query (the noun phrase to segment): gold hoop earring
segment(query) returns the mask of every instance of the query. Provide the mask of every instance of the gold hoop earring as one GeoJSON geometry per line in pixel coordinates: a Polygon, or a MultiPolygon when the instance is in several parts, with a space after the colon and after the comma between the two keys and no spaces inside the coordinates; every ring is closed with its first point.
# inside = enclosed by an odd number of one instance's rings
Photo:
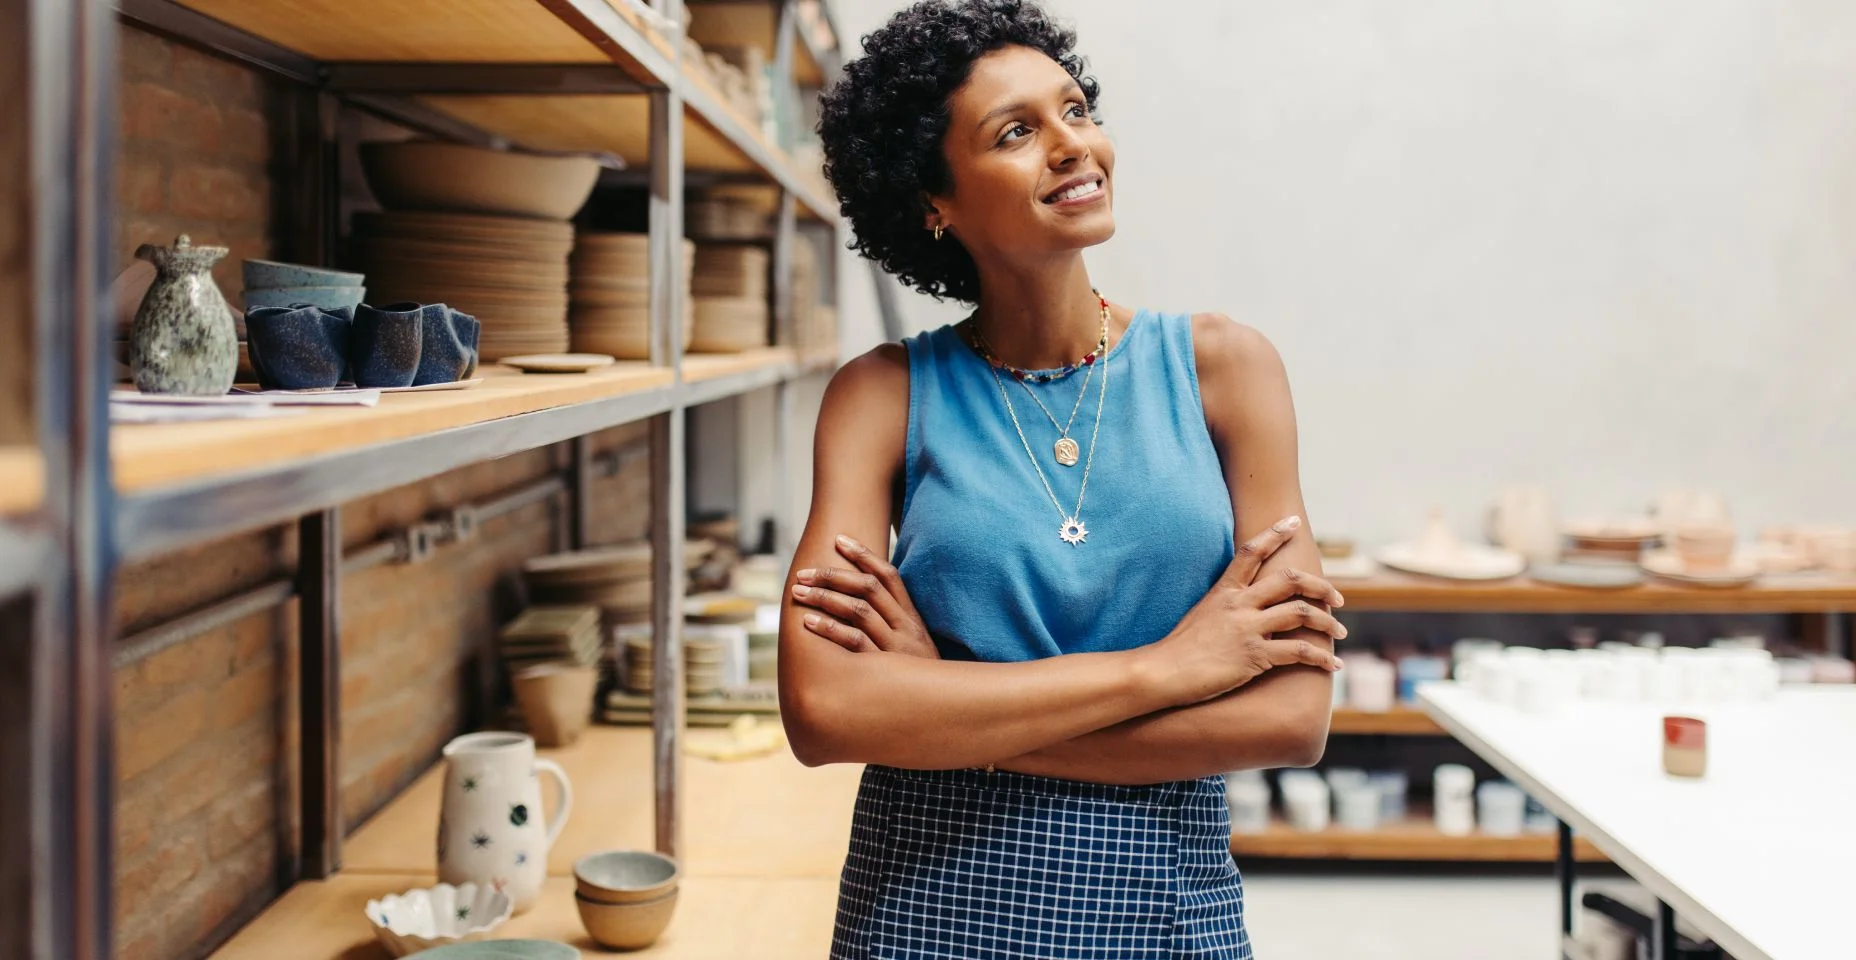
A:
{"type": "Polygon", "coordinates": [[[933,229],[933,239],[938,242],[942,239],[944,228],[942,225],[937,224],[933,229]]]}

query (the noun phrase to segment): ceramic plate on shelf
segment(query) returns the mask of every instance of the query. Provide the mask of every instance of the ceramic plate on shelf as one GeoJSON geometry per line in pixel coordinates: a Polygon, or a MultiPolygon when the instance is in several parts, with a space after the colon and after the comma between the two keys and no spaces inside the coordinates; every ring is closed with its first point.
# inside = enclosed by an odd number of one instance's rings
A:
{"type": "Polygon", "coordinates": [[[1344,558],[1323,558],[1321,562],[1323,575],[1329,579],[1368,579],[1378,572],[1378,567],[1371,558],[1363,554],[1356,553],[1344,558]]]}
{"type": "Polygon", "coordinates": [[[1459,544],[1446,551],[1421,550],[1414,544],[1396,544],[1380,549],[1373,558],[1385,566],[1406,572],[1448,579],[1471,580],[1493,580],[1511,578],[1526,570],[1526,560],[1519,553],[1472,544],[1459,544]]]}
{"type": "Polygon", "coordinates": [[[537,373],[581,373],[611,365],[616,361],[611,355],[582,353],[578,354],[536,354],[506,357],[497,362],[526,372],[537,373]]]}
{"type": "Polygon", "coordinates": [[[1564,562],[1532,565],[1528,570],[1529,577],[1540,582],[1563,586],[1591,589],[1621,589],[1640,584],[1643,579],[1643,571],[1637,566],[1621,562],[1593,562],[1587,563],[1564,562]]]}
{"type": "Polygon", "coordinates": [[[483,382],[482,377],[465,380],[429,384],[413,386],[378,388],[380,393],[408,393],[446,391],[466,389],[483,382]]]}
{"type": "Polygon", "coordinates": [[[1579,540],[1604,543],[1620,543],[1641,542],[1657,538],[1663,532],[1652,519],[1646,517],[1611,520],[1585,520],[1568,524],[1562,531],[1563,535],[1579,540]]]}
{"type": "Polygon", "coordinates": [[[1758,563],[1742,555],[1733,556],[1726,568],[1716,571],[1692,571],[1674,551],[1660,550],[1645,554],[1641,561],[1643,569],[1656,576],[1672,581],[1699,586],[1730,587],[1746,585],[1757,579],[1761,572],[1758,563]]]}

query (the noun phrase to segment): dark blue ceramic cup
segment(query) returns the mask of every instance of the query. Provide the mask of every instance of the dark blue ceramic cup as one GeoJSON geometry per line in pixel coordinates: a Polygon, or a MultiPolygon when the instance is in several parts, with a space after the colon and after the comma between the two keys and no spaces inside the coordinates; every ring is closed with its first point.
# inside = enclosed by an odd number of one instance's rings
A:
{"type": "Polygon", "coordinates": [[[424,307],[417,303],[403,302],[378,307],[362,304],[356,311],[349,355],[349,368],[356,386],[362,388],[406,387],[412,385],[419,370],[422,352],[424,307]]]}
{"type": "Polygon", "coordinates": [[[421,308],[422,346],[419,366],[413,382],[415,386],[454,382],[464,378],[474,365],[477,322],[474,317],[452,310],[443,304],[432,304],[421,308]]]}
{"type": "Polygon", "coordinates": [[[246,313],[247,344],[252,366],[263,389],[305,390],[333,388],[342,380],[352,337],[352,319],[347,310],[326,310],[310,305],[303,304],[287,307],[260,307],[246,313]]]}

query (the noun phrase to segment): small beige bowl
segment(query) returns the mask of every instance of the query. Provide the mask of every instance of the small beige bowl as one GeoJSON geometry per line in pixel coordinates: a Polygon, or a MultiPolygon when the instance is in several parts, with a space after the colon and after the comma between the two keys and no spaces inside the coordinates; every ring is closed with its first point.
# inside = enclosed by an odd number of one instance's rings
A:
{"type": "Polygon", "coordinates": [[[593,940],[606,947],[622,950],[635,950],[651,946],[671,923],[679,893],[673,889],[667,895],[639,902],[612,904],[591,900],[577,893],[575,899],[583,925],[593,940]]]}
{"type": "Polygon", "coordinates": [[[574,873],[578,895],[596,902],[610,904],[636,903],[656,899],[674,891],[680,881],[680,867],[675,860],[660,853],[645,851],[614,850],[589,854],[575,861],[574,873]]]}
{"type": "Polygon", "coordinates": [[[1726,569],[1732,560],[1736,539],[1735,532],[1731,527],[1707,525],[1685,526],[1674,533],[1672,546],[1686,569],[1698,572],[1713,572],[1726,569]]]}

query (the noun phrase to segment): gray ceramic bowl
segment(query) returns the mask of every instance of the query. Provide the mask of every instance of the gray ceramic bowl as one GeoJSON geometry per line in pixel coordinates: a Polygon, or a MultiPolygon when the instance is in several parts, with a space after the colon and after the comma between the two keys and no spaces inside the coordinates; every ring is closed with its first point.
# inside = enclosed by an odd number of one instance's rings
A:
{"type": "Polygon", "coordinates": [[[638,903],[662,897],[675,889],[680,878],[680,868],[675,860],[656,852],[618,850],[589,854],[576,861],[573,870],[579,896],[600,903],[638,903]]]}
{"type": "Polygon", "coordinates": [[[243,292],[247,311],[263,307],[292,307],[306,304],[329,310],[347,309],[353,310],[360,305],[366,293],[363,286],[298,286],[273,288],[249,287],[243,292]]]}
{"type": "Polygon", "coordinates": [[[364,274],[332,270],[311,266],[263,260],[245,260],[242,265],[243,284],[249,288],[328,287],[359,287],[365,283],[364,274]]]}

